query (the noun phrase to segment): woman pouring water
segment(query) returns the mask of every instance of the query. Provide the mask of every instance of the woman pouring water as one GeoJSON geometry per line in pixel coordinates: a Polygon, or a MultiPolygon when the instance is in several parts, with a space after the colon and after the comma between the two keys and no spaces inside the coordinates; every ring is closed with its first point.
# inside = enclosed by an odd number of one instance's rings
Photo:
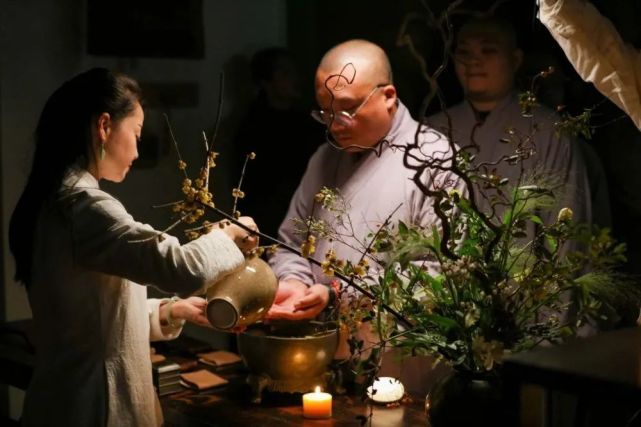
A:
{"type": "MultiPolygon", "coordinates": [[[[28,181],[11,219],[10,230],[10,247],[16,261],[16,279],[25,284],[32,311],[36,352],[35,370],[25,399],[22,425],[106,426],[156,426],[162,424],[162,415],[152,385],[149,341],[175,338],[180,332],[185,319],[206,324],[202,311],[206,301],[193,297],[185,300],[147,299],[147,284],[167,292],[188,295],[214,282],[244,264],[243,253],[255,247],[257,240],[237,225],[226,225],[183,245],[175,237],[151,238],[160,234],[150,226],[135,221],[120,202],[98,187],[101,180],[122,182],[138,155],[137,150],[144,119],[139,86],[132,78],[103,69],[92,69],[71,79],[54,92],[43,109],[35,133],[35,155],[28,181]]],[[[240,222],[252,229],[257,229],[252,219],[244,216],[240,222]]]]}

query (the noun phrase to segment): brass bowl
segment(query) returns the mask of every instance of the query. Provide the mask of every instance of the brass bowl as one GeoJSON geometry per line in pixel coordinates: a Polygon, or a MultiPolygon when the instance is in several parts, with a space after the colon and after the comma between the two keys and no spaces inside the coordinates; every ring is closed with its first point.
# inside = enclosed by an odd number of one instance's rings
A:
{"type": "Polygon", "coordinates": [[[327,370],[332,361],[338,345],[338,333],[334,323],[300,322],[282,322],[277,324],[267,325],[257,324],[249,327],[246,331],[238,335],[238,350],[250,373],[248,381],[253,389],[255,402],[260,402],[262,391],[267,390],[278,392],[308,392],[319,386],[326,388],[331,375],[327,370]]]}

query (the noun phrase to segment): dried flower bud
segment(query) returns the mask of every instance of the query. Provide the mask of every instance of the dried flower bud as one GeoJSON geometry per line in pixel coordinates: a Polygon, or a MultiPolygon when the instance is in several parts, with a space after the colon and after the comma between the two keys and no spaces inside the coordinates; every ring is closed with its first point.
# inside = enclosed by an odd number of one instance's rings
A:
{"type": "Polygon", "coordinates": [[[180,160],[179,160],[178,164],[178,168],[181,170],[185,170],[187,165],[184,161],[180,160]]]}
{"type": "Polygon", "coordinates": [[[237,188],[233,188],[232,191],[232,196],[235,198],[239,198],[241,199],[245,197],[245,193],[241,190],[237,188]]]}
{"type": "Polygon", "coordinates": [[[248,158],[252,160],[256,158],[256,156],[255,152],[251,152],[248,154],[248,158]]]}
{"type": "Polygon", "coordinates": [[[262,256],[265,251],[265,247],[259,247],[261,246],[254,248],[250,253],[251,256],[255,256],[258,257],[262,256]]]}
{"type": "Polygon", "coordinates": [[[200,190],[198,193],[198,200],[202,203],[206,204],[210,202],[212,197],[210,192],[206,190],[200,190]]]}

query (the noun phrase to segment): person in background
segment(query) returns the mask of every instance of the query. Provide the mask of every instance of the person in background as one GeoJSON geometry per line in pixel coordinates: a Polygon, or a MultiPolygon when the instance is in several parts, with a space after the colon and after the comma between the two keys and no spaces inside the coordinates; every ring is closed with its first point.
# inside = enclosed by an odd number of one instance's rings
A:
{"type": "Polygon", "coordinates": [[[293,57],[286,49],[275,47],[258,51],[253,56],[251,62],[252,78],[258,90],[256,96],[239,128],[234,145],[235,159],[238,163],[236,170],[236,179],[240,174],[247,154],[254,152],[257,158],[249,162],[246,171],[242,187],[246,197],[238,203],[240,210],[252,214],[261,225],[261,231],[271,236],[276,236],[280,223],[286,212],[288,204],[305,169],[306,162],[323,140],[323,128],[312,120],[308,113],[300,107],[301,95],[299,73],[293,57]]]}
{"type": "MultiPolygon", "coordinates": [[[[464,91],[465,99],[460,103],[427,119],[428,124],[452,138],[461,147],[470,146],[474,141],[478,146],[478,150],[473,150],[476,164],[489,164],[486,174],[497,174],[515,184],[521,172],[519,167],[504,161],[496,164],[497,160],[514,154],[515,144],[500,141],[533,137],[535,153],[523,162],[526,172],[539,170],[559,181],[557,207],[570,207],[577,222],[593,223],[591,196],[585,162],[575,140],[558,136],[553,123],[558,119],[553,111],[543,106],[536,106],[527,117],[523,114],[515,87],[515,75],[523,59],[523,53],[518,47],[514,29],[509,22],[498,17],[471,19],[462,26],[457,34],[455,53],[455,72],[464,91]]],[[[549,212],[544,219],[548,222],[555,220],[557,212],[549,212]]],[[[488,200],[479,196],[477,202],[489,208],[488,200]]],[[[603,221],[609,221],[609,211],[605,212],[603,221]]],[[[608,207],[608,198],[600,202],[608,207]]]]}
{"type": "MultiPolygon", "coordinates": [[[[203,313],[205,302],[202,298],[172,299],[147,299],[147,285],[185,296],[202,289],[244,264],[243,251],[251,250],[258,241],[240,226],[220,224],[210,232],[186,244],[133,219],[120,202],[98,187],[101,180],[122,182],[135,159],[144,118],[139,85],[127,76],[96,68],[78,75],[65,83],[50,96],[41,114],[35,133],[35,153],[28,181],[11,218],[9,235],[10,247],[16,262],[16,279],[25,284],[33,316],[34,344],[36,351],[35,369],[25,398],[22,420],[24,426],[62,425],[69,426],[158,426],[162,424],[162,414],[152,383],[149,340],[173,339],[180,333],[185,320],[206,325],[207,320],[203,313]]],[[[239,220],[250,229],[257,230],[253,219],[246,217],[239,220]]]]}

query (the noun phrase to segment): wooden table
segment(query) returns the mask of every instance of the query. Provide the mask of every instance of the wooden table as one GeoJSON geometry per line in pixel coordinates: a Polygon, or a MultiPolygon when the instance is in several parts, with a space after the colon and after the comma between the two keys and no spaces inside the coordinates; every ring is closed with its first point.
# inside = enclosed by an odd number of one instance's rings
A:
{"type": "MultiPolygon", "coordinates": [[[[557,346],[543,347],[509,357],[504,362],[504,375],[513,390],[514,401],[509,404],[519,405],[518,397],[522,385],[529,384],[539,385],[548,390],[562,391],[576,396],[578,400],[577,419],[576,425],[588,425],[589,420],[604,416],[608,426],[623,425],[629,420],[637,409],[641,409],[641,328],[631,328],[603,333],[589,338],[579,339],[557,346]],[[620,417],[622,424],[615,424],[614,417],[620,417]]],[[[600,425],[591,420],[590,425],[600,425]]]]}
{"type": "Polygon", "coordinates": [[[204,392],[186,391],[163,397],[161,401],[167,427],[182,426],[199,427],[268,426],[303,426],[307,427],[344,426],[357,426],[369,424],[361,424],[362,417],[368,417],[372,409],[372,426],[386,427],[417,426],[428,426],[424,410],[424,398],[392,408],[378,405],[371,405],[354,396],[333,396],[333,415],[331,419],[323,420],[303,419],[301,394],[293,394],[264,392],[262,404],[251,404],[250,399],[250,389],[245,383],[245,373],[218,373],[230,381],[228,385],[220,389],[204,392]]]}
{"type": "MultiPolygon", "coordinates": [[[[191,427],[208,426],[232,427],[237,426],[357,426],[361,425],[358,416],[368,416],[372,408],[372,426],[388,427],[405,426],[425,426],[424,399],[418,399],[395,408],[389,408],[377,405],[371,406],[361,401],[358,397],[334,396],[333,409],[333,418],[326,420],[307,420],[302,417],[301,394],[278,394],[265,392],[262,404],[253,404],[249,401],[250,389],[245,383],[246,373],[241,367],[214,371],[229,380],[229,384],[223,387],[204,392],[185,391],[162,397],[161,402],[166,421],[166,426],[187,426],[191,427]]],[[[0,384],[7,384],[26,390],[33,369],[34,353],[28,339],[31,321],[27,320],[0,324],[0,384]]],[[[189,345],[193,345],[195,340],[182,337],[174,341],[165,343],[180,348],[184,342],[189,341],[189,345]]]]}

